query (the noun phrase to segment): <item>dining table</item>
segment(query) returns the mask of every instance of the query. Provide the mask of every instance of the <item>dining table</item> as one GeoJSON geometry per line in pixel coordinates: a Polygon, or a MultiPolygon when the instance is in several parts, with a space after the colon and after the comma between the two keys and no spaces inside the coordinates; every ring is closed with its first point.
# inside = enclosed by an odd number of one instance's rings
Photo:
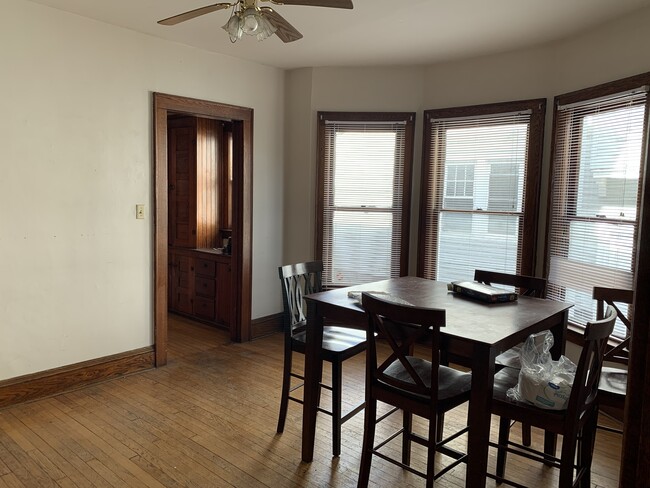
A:
{"type": "MultiPolygon", "coordinates": [[[[450,291],[447,283],[418,277],[406,276],[343,288],[332,289],[305,296],[307,312],[302,438],[302,460],[310,463],[313,459],[322,364],[321,349],[323,324],[332,322],[348,327],[362,329],[367,327],[368,317],[361,306],[358,297],[360,291],[383,293],[387,298],[420,307],[446,309],[446,324],[441,329],[441,344],[451,355],[467,359],[464,363],[471,369],[472,379],[468,415],[468,451],[466,477],[466,487],[484,487],[486,483],[495,361],[497,355],[522,342],[531,334],[550,329],[555,340],[550,354],[556,359],[564,353],[567,322],[571,303],[521,296],[516,300],[498,303],[488,303],[450,291]]],[[[547,436],[545,442],[546,453],[555,449],[555,438],[547,436]]]]}

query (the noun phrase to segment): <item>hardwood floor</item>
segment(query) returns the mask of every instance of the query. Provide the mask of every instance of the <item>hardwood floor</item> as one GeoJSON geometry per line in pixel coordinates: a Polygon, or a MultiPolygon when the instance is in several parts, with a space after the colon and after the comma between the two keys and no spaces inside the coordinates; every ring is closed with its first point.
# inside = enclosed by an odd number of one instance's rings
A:
{"type": "MultiPolygon", "coordinates": [[[[169,316],[169,362],[167,366],[37,401],[0,410],[0,487],[269,487],[356,487],[363,422],[360,414],[343,426],[341,457],[332,458],[329,417],[321,416],[318,422],[314,460],[311,464],[300,463],[301,410],[298,404],[290,403],[285,433],[276,435],[282,360],[282,338],[280,334],[243,344],[231,343],[226,332],[169,316]]],[[[591,479],[596,487],[616,487],[620,460],[621,436],[599,431],[591,479]]],[[[506,472],[526,485],[538,487],[556,486],[557,474],[554,470],[510,456],[506,472]]],[[[425,486],[422,479],[375,458],[371,473],[371,485],[376,486],[425,486]]],[[[363,357],[346,360],[344,402],[349,409],[363,393],[363,357]]],[[[439,487],[464,487],[464,468],[462,464],[439,480],[439,487]]],[[[466,413],[461,410],[447,415],[447,426],[464,423],[466,413]]],[[[413,455],[414,462],[423,462],[425,453],[417,452],[413,455]]],[[[494,469],[494,455],[491,451],[490,468],[494,469]]],[[[539,433],[534,432],[533,442],[540,440],[539,433]]],[[[521,429],[513,429],[514,438],[521,429]]],[[[496,486],[490,479],[487,486],[496,486]]]]}

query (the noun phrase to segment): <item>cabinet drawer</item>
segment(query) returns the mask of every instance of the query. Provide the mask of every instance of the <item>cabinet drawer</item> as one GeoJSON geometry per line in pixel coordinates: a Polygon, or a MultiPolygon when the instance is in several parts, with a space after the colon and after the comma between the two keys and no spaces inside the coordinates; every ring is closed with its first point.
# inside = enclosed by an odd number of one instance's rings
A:
{"type": "Polygon", "coordinates": [[[216,263],[213,261],[202,259],[196,259],[196,273],[208,277],[212,277],[212,278],[216,276],[216,263]]]}
{"type": "Polygon", "coordinates": [[[195,280],[195,291],[196,295],[202,296],[214,299],[215,297],[216,284],[214,279],[197,276],[195,280]]]}
{"type": "Polygon", "coordinates": [[[194,302],[194,315],[201,318],[209,320],[215,320],[215,301],[197,296],[196,295],[194,302]]]}

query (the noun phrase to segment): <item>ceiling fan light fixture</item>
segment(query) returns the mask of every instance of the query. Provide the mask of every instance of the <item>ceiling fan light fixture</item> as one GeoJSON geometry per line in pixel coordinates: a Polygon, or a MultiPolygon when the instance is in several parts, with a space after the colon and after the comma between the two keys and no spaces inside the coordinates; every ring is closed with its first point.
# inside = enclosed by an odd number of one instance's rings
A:
{"type": "Polygon", "coordinates": [[[241,25],[241,20],[238,12],[234,12],[228,21],[222,28],[229,34],[230,40],[233,43],[240,39],[242,35],[243,31],[241,25]]]}
{"type": "Polygon", "coordinates": [[[255,34],[258,41],[261,41],[269,37],[275,33],[277,29],[277,27],[267,20],[264,15],[257,11],[257,16],[258,28],[255,34]]]}
{"type": "Polygon", "coordinates": [[[240,24],[242,29],[245,34],[252,35],[256,35],[259,27],[260,23],[258,19],[259,15],[255,8],[247,8],[240,15],[241,20],[240,24]]]}
{"type": "Polygon", "coordinates": [[[234,12],[223,28],[229,34],[231,42],[235,42],[242,37],[243,34],[251,35],[256,37],[258,41],[264,40],[275,33],[278,28],[268,21],[260,10],[252,7],[234,12]]]}

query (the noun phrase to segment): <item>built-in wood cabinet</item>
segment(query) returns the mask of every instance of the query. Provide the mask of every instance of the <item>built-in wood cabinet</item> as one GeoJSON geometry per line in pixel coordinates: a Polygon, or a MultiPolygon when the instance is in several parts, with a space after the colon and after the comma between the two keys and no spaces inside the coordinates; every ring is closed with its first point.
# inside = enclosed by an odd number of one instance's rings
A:
{"type": "Polygon", "coordinates": [[[169,255],[169,306],[171,311],[197,319],[212,324],[226,327],[230,325],[231,289],[231,271],[230,256],[221,255],[210,249],[190,249],[170,248],[169,255]]]}
{"type": "Polygon", "coordinates": [[[222,247],[224,237],[229,236],[229,230],[221,228],[231,225],[227,218],[231,205],[230,198],[231,193],[228,169],[230,162],[228,139],[230,133],[227,124],[218,120],[177,115],[168,119],[168,149],[169,267],[169,310],[212,324],[224,326],[230,326],[231,290],[230,256],[218,254],[216,249],[222,247]]]}

